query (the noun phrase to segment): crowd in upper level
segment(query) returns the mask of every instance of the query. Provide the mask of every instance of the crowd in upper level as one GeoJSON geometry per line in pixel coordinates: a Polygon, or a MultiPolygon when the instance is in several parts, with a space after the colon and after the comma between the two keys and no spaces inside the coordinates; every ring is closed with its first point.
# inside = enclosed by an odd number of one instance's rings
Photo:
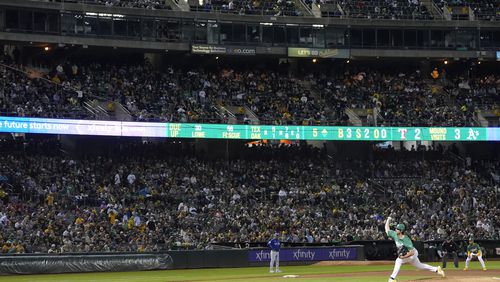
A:
{"type": "MultiPolygon", "coordinates": [[[[474,20],[496,21],[500,19],[500,3],[496,0],[436,0],[432,1],[440,11],[429,12],[434,7],[425,5],[423,1],[419,0],[343,0],[339,1],[331,0],[301,0],[311,8],[311,4],[316,4],[332,9],[331,13],[322,13],[326,16],[353,18],[380,19],[400,20],[398,19],[422,20],[443,19],[445,10],[450,13],[453,19],[469,20],[472,13],[474,20]]],[[[242,15],[259,15],[292,16],[313,15],[308,11],[304,13],[293,0],[205,0],[203,1],[189,1],[192,11],[235,13],[242,15]]],[[[172,9],[166,0],[75,0],[83,3],[101,5],[109,7],[119,7],[153,9],[172,9]]]]}
{"type": "Polygon", "coordinates": [[[280,232],[284,243],[329,243],[384,239],[383,224],[386,217],[391,215],[408,226],[408,234],[414,240],[439,240],[449,235],[461,240],[473,235],[477,239],[499,239],[500,213],[498,207],[499,177],[499,161],[448,159],[441,147],[399,152],[388,150],[376,152],[372,160],[339,160],[328,156],[324,150],[295,145],[265,146],[240,150],[241,156],[228,159],[208,159],[190,147],[184,150],[180,144],[124,143],[109,150],[109,154],[95,156],[91,154],[78,158],[62,154],[56,140],[28,140],[16,142],[3,141],[0,145],[5,153],[0,156],[0,244],[3,252],[39,252],[58,253],[71,252],[154,251],[181,248],[207,249],[216,244],[266,242],[274,232],[280,232]]]}
{"type": "Polygon", "coordinates": [[[201,7],[198,1],[194,1],[191,10],[207,12],[211,12],[230,13],[242,15],[260,15],[283,16],[301,16],[302,14],[296,6],[294,1],[290,0],[252,0],[254,1],[246,0],[206,0],[201,7]]]}
{"type": "Polygon", "coordinates": [[[433,74],[424,74],[418,70],[414,72],[403,72],[391,75],[376,70],[364,69],[357,71],[346,71],[345,73],[323,74],[318,79],[318,91],[326,97],[328,104],[334,105],[343,104],[348,108],[357,109],[369,109],[367,124],[388,125],[392,124],[420,126],[424,125],[461,126],[469,126],[474,124],[474,113],[480,109],[494,109],[498,107],[500,81],[498,76],[490,75],[468,78],[458,75],[453,77],[447,76],[444,70],[440,75],[436,75],[437,70],[433,70],[433,74]]]}
{"type": "Polygon", "coordinates": [[[424,20],[433,19],[427,8],[420,0],[366,0],[364,1],[339,1],[339,3],[347,17],[377,19],[389,19],[394,20],[401,19],[424,20]]]}
{"type": "Polygon", "coordinates": [[[112,114],[114,110],[112,103],[122,104],[134,120],[142,121],[285,124],[305,125],[324,124],[340,125],[350,123],[345,109],[359,110],[362,123],[370,125],[397,125],[432,126],[466,126],[479,125],[477,111],[488,110],[499,115],[500,76],[494,73],[466,73],[447,74],[444,68],[423,74],[419,69],[395,72],[372,67],[350,66],[300,75],[292,75],[285,69],[278,70],[218,68],[214,69],[196,68],[181,69],[171,66],[163,70],[155,69],[148,63],[125,65],[93,61],[89,63],[66,62],[55,65],[53,69],[42,73],[14,63],[6,55],[0,79],[4,86],[0,94],[0,112],[5,115],[61,118],[65,117],[93,119],[98,118],[83,104],[94,101],[107,101],[110,106],[106,109],[112,114]]]}
{"type": "Polygon", "coordinates": [[[470,15],[473,15],[474,19],[480,20],[491,21],[495,21],[500,19],[500,2],[495,0],[489,0],[485,1],[477,0],[453,0],[449,1],[445,0],[434,0],[434,3],[444,11],[446,9],[449,11],[453,19],[463,19],[467,20],[470,19],[470,15]]]}

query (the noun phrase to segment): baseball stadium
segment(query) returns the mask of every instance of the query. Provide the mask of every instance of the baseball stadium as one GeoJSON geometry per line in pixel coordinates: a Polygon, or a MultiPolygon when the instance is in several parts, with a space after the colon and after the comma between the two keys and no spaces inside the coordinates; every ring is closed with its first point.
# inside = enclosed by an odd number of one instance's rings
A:
{"type": "Polygon", "coordinates": [[[423,281],[500,282],[500,2],[496,0],[24,0],[1,0],[0,13],[0,281],[151,281],[335,281],[380,282],[423,281]]]}

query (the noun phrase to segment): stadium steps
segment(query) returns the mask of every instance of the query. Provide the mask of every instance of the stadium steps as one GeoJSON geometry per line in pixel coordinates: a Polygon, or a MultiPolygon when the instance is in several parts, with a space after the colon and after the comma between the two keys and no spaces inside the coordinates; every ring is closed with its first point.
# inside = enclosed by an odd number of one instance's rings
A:
{"type": "Polygon", "coordinates": [[[481,126],[482,127],[488,127],[489,123],[487,119],[483,114],[483,111],[479,110],[476,114],[477,120],[478,118],[479,123],[481,126]]]}
{"type": "Polygon", "coordinates": [[[346,108],[345,112],[349,118],[350,123],[355,126],[362,126],[363,124],[361,119],[359,115],[353,109],[347,108],[346,108]]]}
{"type": "Polygon", "coordinates": [[[321,5],[314,3],[311,6],[311,11],[314,16],[314,17],[318,18],[322,17],[321,5]]]}
{"type": "Polygon", "coordinates": [[[132,121],[133,119],[133,118],[129,110],[124,106],[120,103],[116,102],[112,102],[114,103],[114,109],[115,109],[114,113],[116,120],[123,121],[132,121]]]}
{"type": "Polygon", "coordinates": [[[260,124],[260,121],[258,117],[251,109],[246,106],[245,105],[245,109],[248,116],[251,122],[251,124],[260,124]]]}
{"type": "Polygon", "coordinates": [[[228,118],[228,123],[231,124],[235,124],[237,123],[237,119],[235,114],[230,110],[229,111],[228,106],[218,106],[218,112],[227,116],[228,118]]]}
{"type": "Polygon", "coordinates": [[[500,116],[495,111],[491,110],[481,110],[477,112],[477,118],[479,122],[482,127],[494,126],[498,126],[500,123],[500,116]]]}
{"type": "Polygon", "coordinates": [[[340,4],[324,3],[326,4],[318,5],[313,5],[320,9],[319,12],[321,17],[335,17],[340,18],[345,16],[345,14],[340,4]]]}
{"type": "Polygon", "coordinates": [[[108,112],[105,108],[102,107],[101,103],[104,103],[96,100],[91,100],[93,101],[86,100],[83,104],[84,109],[92,116],[96,118],[97,119],[110,120],[111,118],[108,112]]]}
{"type": "Polygon", "coordinates": [[[443,155],[449,160],[453,162],[460,163],[465,163],[466,161],[467,160],[460,156],[458,152],[453,152],[450,150],[446,150],[443,155]]]}
{"type": "Polygon", "coordinates": [[[306,16],[313,16],[313,13],[311,9],[301,0],[293,0],[296,8],[301,14],[301,15],[306,16]]]}
{"type": "Polygon", "coordinates": [[[232,116],[235,122],[229,122],[232,123],[242,123],[243,119],[245,118],[249,119],[251,124],[259,124],[260,122],[258,117],[247,107],[243,105],[244,106],[226,106],[228,105],[221,107],[223,108],[229,113],[231,118],[232,116]]]}
{"type": "Polygon", "coordinates": [[[165,0],[165,4],[169,5],[172,9],[174,11],[183,11],[185,12],[190,11],[190,7],[187,0],[165,0]]]}
{"type": "Polygon", "coordinates": [[[427,9],[433,17],[435,19],[444,19],[443,11],[431,0],[422,0],[421,2],[427,9]]]}

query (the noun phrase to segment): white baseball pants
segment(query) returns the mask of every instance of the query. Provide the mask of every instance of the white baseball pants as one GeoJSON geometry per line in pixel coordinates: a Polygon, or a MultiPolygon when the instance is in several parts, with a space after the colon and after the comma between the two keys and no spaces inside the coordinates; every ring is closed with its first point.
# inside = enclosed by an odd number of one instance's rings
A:
{"type": "Polygon", "coordinates": [[[476,254],[471,253],[470,256],[467,257],[466,262],[466,268],[469,268],[470,261],[471,261],[473,257],[477,257],[482,266],[483,269],[487,268],[485,267],[485,263],[483,259],[482,258],[482,254],[479,252],[480,253],[476,254]]]}
{"type": "Polygon", "coordinates": [[[279,251],[277,251],[271,250],[270,257],[271,255],[270,267],[270,271],[273,271],[273,267],[275,263],[276,266],[276,272],[280,271],[279,270],[279,251]]]}
{"type": "Polygon", "coordinates": [[[408,263],[414,266],[419,269],[426,270],[434,272],[437,272],[438,268],[425,264],[421,263],[418,258],[418,253],[417,249],[414,249],[414,255],[410,257],[403,259],[397,258],[395,262],[394,270],[389,279],[389,282],[395,280],[400,270],[402,264],[408,263]]]}

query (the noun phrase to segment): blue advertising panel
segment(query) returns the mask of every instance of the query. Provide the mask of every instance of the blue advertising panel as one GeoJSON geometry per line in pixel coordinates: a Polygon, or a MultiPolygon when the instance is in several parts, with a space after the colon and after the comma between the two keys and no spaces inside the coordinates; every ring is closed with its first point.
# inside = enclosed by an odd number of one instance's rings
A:
{"type": "MultiPolygon", "coordinates": [[[[305,248],[281,249],[279,257],[280,261],[287,262],[296,261],[294,262],[307,261],[327,261],[350,260],[357,260],[358,256],[356,247],[351,248],[343,247],[328,247],[326,248],[305,248]]],[[[270,250],[249,250],[249,262],[266,262],[270,261],[270,250]]]]}

